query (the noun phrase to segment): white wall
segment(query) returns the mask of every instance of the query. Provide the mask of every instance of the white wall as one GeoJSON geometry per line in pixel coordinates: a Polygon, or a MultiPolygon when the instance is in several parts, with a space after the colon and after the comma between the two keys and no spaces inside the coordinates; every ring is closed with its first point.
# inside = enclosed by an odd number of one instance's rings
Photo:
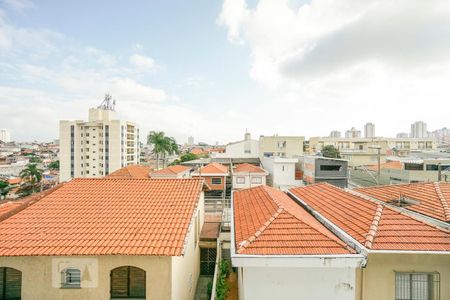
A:
{"type": "Polygon", "coordinates": [[[241,300],[249,300],[280,299],[287,300],[291,299],[300,300],[323,300],[327,299],[340,300],[354,300],[356,284],[355,281],[355,268],[292,268],[246,267],[239,271],[239,294],[241,300]]]}
{"type": "Polygon", "coordinates": [[[266,185],[266,175],[264,174],[259,174],[257,173],[249,175],[248,173],[236,173],[234,174],[233,175],[233,181],[232,183],[233,189],[242,189],[259,186],[262,185],[266,185]],[[257,184],[258,183],[252,183],[252,178],[255,178],[253,177],[257,177],[261,178],[261,183],[257,184]],[[237,177],[244,177],[245,179],[245,183],[238,183],[237,181],[237,177]]]}
{"type": "Polygon", "coordinates": [[[259,141],[255,140],[244,140],[226,145],[225,153],[211,153],[211,157],[218,158],[259,158],[259,141]],[[245,150],[250,150],[250,152],[246,152],[245,150]]]}
{"type": "Polygon", "coordinates": [[[295,180],[295,165],[298,161],[298,159],[294,158],[267,157],[262,157],[262,162],[263,168],[269,172],[271,179],[273,187],[282,187],[297,186],[301,185],[301,180],[295,180]]]}

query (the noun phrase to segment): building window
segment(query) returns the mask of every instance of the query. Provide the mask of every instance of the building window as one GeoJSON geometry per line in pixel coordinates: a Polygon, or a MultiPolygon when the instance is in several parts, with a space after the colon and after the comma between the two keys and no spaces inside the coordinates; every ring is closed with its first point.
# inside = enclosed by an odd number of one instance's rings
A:
{"type": "Polygon", "coordinates": [[[251,179],[251,183],[254,184],[262,184],[262,177],[258,176],[253,177],[251,179]]]}
{"type": "Polygon", "coordinates": [[[395,272],[395,300],[440,300],[439,289],[439,281],[440,283],[439,273],[411,273],[395,272]]]}
{"type": "Polygon", "coordinates": [[[139,268],[130,266],[124,266],[112,270],[110,275],[111,279],[111,299],[131,299],[145,299],[146,295],[146,276],[145,271],[139,268]]]}
{"type": "Polygon", "coordinates": [[[81,273],[79,269],[73,268],[65,268],[61,273],[62,278],[61,283],[61,287],[64,288],[80,288],[81,286],[81,273]]]}
{"type": "Polygon", "coordinates": [[[237,177],[236,178],[236,183],[239,184],[245,184],[245,177],[243,176],[239,176],[237,177]]]}
{"type": "Polygon", "coordinates": [[[21,299],[21,293],[22,275],[21,271],[12,268],[4,267],[0,267],[0,299],[21,299]]]}
{"type": "Polygon", "coordinates": [[[222,183],[222,178],[220,177],[215,177],[211,178],[211,184],[214,185],[221,185],[222,183]]]}
{"type": "Polygon", "coordinates": [[[341,166],[339,165],[320,165],[320,171],[339,171],[341,170],[341,166]]]}

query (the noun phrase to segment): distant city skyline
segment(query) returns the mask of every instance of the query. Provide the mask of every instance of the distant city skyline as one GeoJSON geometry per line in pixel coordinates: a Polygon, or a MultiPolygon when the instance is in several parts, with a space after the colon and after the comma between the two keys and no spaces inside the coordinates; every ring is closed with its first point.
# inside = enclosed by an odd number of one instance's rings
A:
{"type": "Polygon", "coordinates": [[[376,136],[394,136],[399,132],[409,132],[410,124],[418,120],[426,121],[430,131],[450,126],[447,107],[450,91],[447,87],[450,76],[450,41],[447,37],[450,20],[450,3],[444,0],[422,1],[367,1],[363,2],[312,0],[286,1],[252,0],[144,2],[134,5],[124,1],[84,1],[68,2],[18,0],[0,2],[0,128],[8,128],[14,141],[49,141],[58,137],[58,120],[84,119],[86,109],[98,106],[106,93],[113,94],[119,118],[136,122],[141,129],[141,140],[151,130],[163,131],[183,143],[190,137],[212,144],[240,140],[246,128],[254,136],[274,134],[312,136],[328,136],[336,127],[344,131],[356,125],[360,131],[368,120],[376,124],[376,136]]]}

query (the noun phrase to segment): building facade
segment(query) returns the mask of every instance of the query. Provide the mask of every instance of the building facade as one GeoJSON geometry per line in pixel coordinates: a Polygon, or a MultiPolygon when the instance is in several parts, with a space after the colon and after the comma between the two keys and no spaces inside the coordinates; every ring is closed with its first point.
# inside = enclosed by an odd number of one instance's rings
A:
{"type": "Polygon", "coordinates": [[[9,143],[11,140],[9,131],[6,129],[0,129],[0,141],[4,142],[5,143],[9,143]]]}
{"type": "Polygon", "coordinates": [[[366,123],[364,127],[364,137],[367,138],[371,138],[375,137],[375,124],[368,122],[370,123],[366,123]]]}
{"type": "Polygon", "coordinates": [[[361,131],[356,129],[357,128],[353,127],[351,129],[346,131],[345,133],[345,137],[348,138],[361,138],[361,131]]]}
{"type": "Polygon", "coordinates": [[[104,107],[90,108],[88,121],[77,120],[73,121],[68,121],[64,120],[60,121],[60,181],[66,181],[72,178],[77,178],[81,177],[90,178],[102,177],[111,173],[123,167],[139,163],[139,129],[134,123],[117,119],[115,111],[104,107]]]}
{"type": "Polygon", "coordinates": [[[279,157],[298,157],[303,155],[304,140],[304,136],[281,136],[275,135],[273,136],[260,136],[259,143],[259,149],[260,157],[272,157],[270,156],[279,157]]]}
{"type": "Polygon", "coordinates": [[[427,125],[425,122],[421,121],[417,121],[412,124],[411,123],[411,128],[410,137],[415,138],[428,138],[427,125]]]}
{"type": "Polygon", "coordinates": [[[333,131],[332,130],[329,136],[333,138],[340,138],[341,136],[341,132],[336,130],[333,131]]]}

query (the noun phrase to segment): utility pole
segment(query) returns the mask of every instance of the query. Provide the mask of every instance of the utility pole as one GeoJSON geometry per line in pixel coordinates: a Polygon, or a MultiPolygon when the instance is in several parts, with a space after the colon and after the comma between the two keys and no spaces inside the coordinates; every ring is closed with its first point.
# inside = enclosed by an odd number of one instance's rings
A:
{"type": "Polygon", "coordinates": [[[381,171],[381,146],[377,145],[375,146],[369,146],[370,149],[375,149],[377,150],[378,160],[377,180],[377,185],[381,184],[380,183],[381,171]]]}

